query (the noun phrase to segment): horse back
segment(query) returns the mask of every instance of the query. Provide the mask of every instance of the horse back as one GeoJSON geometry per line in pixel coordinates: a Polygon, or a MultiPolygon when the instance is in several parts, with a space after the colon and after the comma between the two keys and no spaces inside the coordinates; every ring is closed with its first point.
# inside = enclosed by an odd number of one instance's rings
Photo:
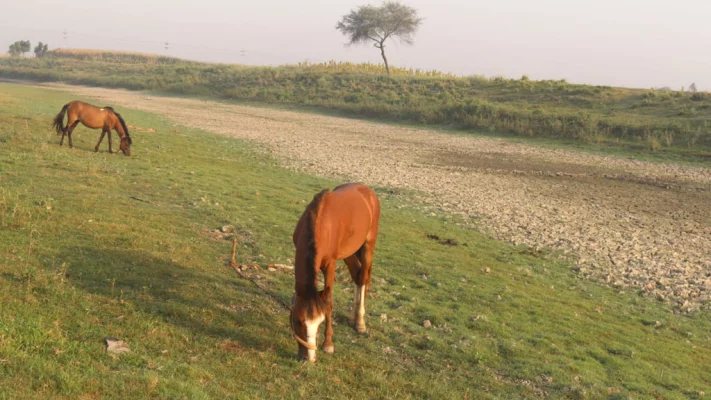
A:
{"type": "Polygon", "coordinates": [[[328,194],[322,211],[324,220],[319,223],[330,232],[331,243],[337,246],[335,258],[340,259],[350,256],[356,251],[367,241],[374,241],[377,235],[380,212],[380,205],[376,194],[369,188],[360,184],[346,184],[338,187],[328,194]]]}
{"type": "MultiPolygon", "coordinates": [[[[355,183],[348,183],[336,187],[333,191],[333,195],[341,195],[343,204],[339,207],[347,207],[352,206],[357,208],[363,204],[367,206],[371,222],[377,224],[380,213],[380,205],[378,197],[373,190],[363,184],[355,183]]],[[[365,214],[361,211],[359,218],[363,217],[365,214]]]]}
{"type": "Polygon", "coordinates": [[[116,123],[112,108],[102,108],[77,100],[69,103],[68,113],[70,117],[70,120],[79,120],[87,127],[96,129],[105,127],[114,128],[116,123]]]}
{"type": "Polygon", "coordinates": [[[353,254],[367,241],[374,241],[378,231],[378,224],[380,213],[380,205],[376,194],[369,188],[361,184],[350,183],[338,186],[333,191],[325,190],[316,195],[299,219],[293,234],[292,239],[296,247],[302,246],[311,241],[315,242],[320,254],[329,258],[342,259],[353,254]]]}
{"type": "Polygon", "coordinates": [[[100,108],[79,100],[74,100],[69,103],[68,110],[79,113],[86,112],[98,112],[100,108]]]}

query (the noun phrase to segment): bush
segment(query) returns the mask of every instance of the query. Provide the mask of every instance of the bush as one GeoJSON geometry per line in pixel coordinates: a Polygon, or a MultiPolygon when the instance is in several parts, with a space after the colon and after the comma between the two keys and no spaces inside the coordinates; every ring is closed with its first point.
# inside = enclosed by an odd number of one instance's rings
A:
{"type": "Polygon", "coordinates": [[[711,99],[711,95],[709,93],[703,92],[696,92],[692,94],[691,99],[693,101],[702,101],[711,99]]]}

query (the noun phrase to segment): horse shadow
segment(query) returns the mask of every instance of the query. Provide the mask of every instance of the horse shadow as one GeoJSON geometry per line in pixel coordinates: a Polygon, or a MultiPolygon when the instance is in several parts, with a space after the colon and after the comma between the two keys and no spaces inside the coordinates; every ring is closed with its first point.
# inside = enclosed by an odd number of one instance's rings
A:
{"type": "Polygon", "coordinates": [[[279,358],[294,359],[293,351],[273,342],[273,335],[259,335],[258,332],[274,332],[274,324],[264,317],[265,311],[288,322],[288,314],[282,310],[278,313],[264,305],[266,294],[247,281],[234,274],[228,274],[223,278],[217,274],[186,267],[175,262],[155,257],[143,251],[127,250],[109,250],[86,247],[64,248],[59,258],[70,266],[67,278],[76,287],[88,293],[108,298],[129,301],[138,310],[162,319],[166,323],[180,327],[190,332],[193,338],[209,337],[237,342],[240,346],[260,352],[273,350],[279,358]],[[203,315],[209,315],[210,323],[205,323],[203,315]],[[254,304],[255,308],[251,309],[244,304],[254,304]],[[235,302],[241,306],[231,307],[235,302]]]}

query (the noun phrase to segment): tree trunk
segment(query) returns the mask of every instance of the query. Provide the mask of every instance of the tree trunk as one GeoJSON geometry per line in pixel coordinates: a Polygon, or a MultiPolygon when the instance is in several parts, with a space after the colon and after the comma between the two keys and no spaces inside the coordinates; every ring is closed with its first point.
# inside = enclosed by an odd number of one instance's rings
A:
{"type": "Polygon", "coordinates": [[[390,75],[390,72],[388,62],[385,53],[384,49],[384,45],[382,42],[379,47],[380,48],[382,57],[384,61],[387,74],[390,75]]]}

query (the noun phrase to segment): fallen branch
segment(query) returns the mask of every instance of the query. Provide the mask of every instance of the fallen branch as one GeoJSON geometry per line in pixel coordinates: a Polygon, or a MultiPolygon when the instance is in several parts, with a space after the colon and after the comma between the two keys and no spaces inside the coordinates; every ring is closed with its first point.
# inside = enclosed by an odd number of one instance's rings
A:
{"type": "Polygon", "coordinates": [[[234,236],[233,238],[232,253],[231,255],[230,266],[236,269],[238,268],[235,258],[236,258],[237,239],[234,236]]]}
{"type": "Polygon", "coordinates": [[[269,269],[273,269],[277,270],[278,269],[293,270],[295,266],[283,264],[268,264],[265,266],[269,269]]]}
{"type": "Polygon", "coordinates": [[[139,198],[134,196],[130,196],[130,199],[147,203],[152,204],[150,201],[139,198]]]}
{"type": "Polygon", "coordinates": [[[136,132],[141,132],[154,133],[156,132],[154,128],[142,128],[130,125],[127,125],[127,128],[134,130],[136,132]]]}
{"type": "Polygon", "coordinates": [[[459,244],[457,240],[449,238],[445,239],[441,239],[438,235],[434,234],[426,234],[427,238],[437,241],[439,244],[453,246],[458,246],[459,244]]]}
{"type": "MultiPolygon", "coordinates": [[[[237,239],[233,238],[232,254],[231,255],[230,266],[237,272],[239,276],[249,281],[256,287],[268,296],[284,307],[287,311],[291,311],[290,306],[275,295],[260,285],[252,278],[248,275],[243,272],[248,268],[262,269],[258,264],[237,264],[235,259],[236,255],[237,239]]],[[[288,268],[289,266],[278,264],[270,264],[273,265],[279,265],[277,266],[288,268]]]]}

